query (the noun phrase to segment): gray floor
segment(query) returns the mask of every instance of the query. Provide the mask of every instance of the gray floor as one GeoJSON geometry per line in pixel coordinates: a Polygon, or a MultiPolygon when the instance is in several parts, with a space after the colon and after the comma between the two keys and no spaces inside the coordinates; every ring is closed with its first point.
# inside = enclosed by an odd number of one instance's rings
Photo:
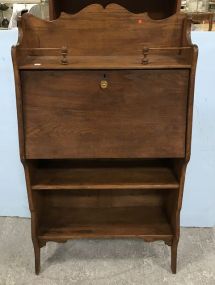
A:
{"type": "Polygon", "coordinates": [[[178,259],[178,271],[177,275],[170,274],[170,256],[169,247],[165,246],[163,242],[146,243],[141,240],[83,240],[71,241],[64,244],[48,243],[46,247],[42,249],[42,268],[41,273],[38,277],[34,275],[33,250],[30,235],[30,222],[28,219],[12,218],[0,218],[0,285],[35,285],[51,285],[72,284],[105,285],[109,284],[113,285],[136,284],[140,285],[144,284],[171,284],[190,285],[207,284],[215,285],[215,229],[198,228],[194,229],[183,228],[181,232],[181,239],[179,244],[178,259]]]}

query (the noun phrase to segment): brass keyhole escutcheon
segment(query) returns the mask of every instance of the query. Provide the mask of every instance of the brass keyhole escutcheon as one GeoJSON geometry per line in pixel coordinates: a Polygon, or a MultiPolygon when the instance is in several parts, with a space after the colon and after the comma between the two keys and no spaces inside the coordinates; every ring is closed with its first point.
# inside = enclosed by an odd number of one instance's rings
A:
{"type": "Polygon", "coordinates": [[[108,87],[108,83],[107,80],[101,80],[100,85],[100,86],[102,89],[106,89],[108,87]]]}

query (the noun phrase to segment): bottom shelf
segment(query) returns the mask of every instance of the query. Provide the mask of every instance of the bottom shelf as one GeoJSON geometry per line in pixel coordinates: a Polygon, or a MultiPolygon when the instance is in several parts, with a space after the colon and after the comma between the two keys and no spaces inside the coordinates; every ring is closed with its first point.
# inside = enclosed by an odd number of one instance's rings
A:
{"type": "Polygon", "coordinates": [[[101,237],[105,238],[112,237],[141,237],[150,240],[164,240],[169,241],[173,237],[170,224],[168,222],[165,212],[161,206],[138,206],[134,207],[117,207],[95,208],[74,208],[52,207],[44,210],[43,218],[40,227],[39,240],[56,241],[78,238],[96,238],[101,237]]]}

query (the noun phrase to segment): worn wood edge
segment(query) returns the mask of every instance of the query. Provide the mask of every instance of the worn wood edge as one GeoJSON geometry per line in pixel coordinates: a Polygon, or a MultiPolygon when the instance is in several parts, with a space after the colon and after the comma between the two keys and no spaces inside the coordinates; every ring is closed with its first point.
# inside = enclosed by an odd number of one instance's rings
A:
{"type": "Polygon", "coordinates": [[[187,125],[186,130],[185,153],[185,157],[179,167],[179,176],[180,180],[179,185],[179,191],[178,195],[175,222],[174,236],[173,240],[176,245],[179,241],[180,233],[180,214],[182,206],[185,179],[186,177],[186,171],[191,155],[191,149],[192,131],[193,109],[194,96],[195,82],[195,78],[197,62],[198,54],[198,46],[192,43],[191,34],[191,29],[192,19],[189,15],[185,15],[182,34],[182,45],[188,45],[192,47],[192,51],[191,56],[192,57],[191,64],[189,84],[188,89],[187,112],[187,125]]]}
{"type": "Polygon", "coordinates": [[[191,154],[191,149],[192,131],[193,111],[194,96],[195,88],[195,80],[196,70],[198,55],[198,46],[194,44],[193,43],[192,63],[192,67],[190,73],[190,80],[188,98],[188,112],[187,119],[188,123],[187,124],[186,143],[186,162],[189,162],[191,154]]]}
{"type": "Polygon", "coordinates": [[[15,46],[12,46],[11,51],[12,60],[14,73],[15,85],[16,104],[17,112],[18,129],[19,137],[19,144],[20,158],[22,162],[24,161],[25,157],[25,145],[24,132],[23,113],[22,99],[21,92],[21,86],[19,70],[17,60],[17,50],[15,46]]]}
{"type": "Polygon", "coordinates": [[[16,47],[20,47],[19,46],[23,40],[23,26],[22,26],[23,24],[22,17],[18,17],[17,23],[18,31],[18,38],[17,42],[16,47]]]}
{"type": "MultiPolygon", "coordinates": [[[[35,205],[32,193],[30,175],[29,169],[30,165],[25,158],[25,147],[24,128],[23,111],[21,91],[21,85],[16,53],[17,53],[17,47],[12,45],[11,52],[14,72],[15,84],[16,104],[17,110],[18,128],[19,146],[20,158],[24,168],[25,177],[27,192],[29,209],[31,214],[31,235],[34,249],[35,257],[35,270],[36,274],[39,274],[40,268],[40,245],[38,239],[38,219],[37,214],[35,209],[35,205]]],[[[19,41],[23,34],[19,35],[18,45],[19,45],[19,41]]]]}
{"type": "Polygon", "coordinates": [[[188,16],[190,15],[185,14],[184,23],[183,21],[182,37],[182,45],[187,45],[192,47],[193,46],[191,36],[191,31],[192,21],[191,17],[188,16]]]}
{"type": "Polygon", "coordinates": [[[41,191],[48,190],[97,190],[145,190],[149,189],[166,190],[174,190],[179,188],[179,184],[165,184],[161,185],[155,184],[137,185],[109,185],[79,185],[75,186],[71,185],[52,185],[38,184],[34,184],[36,185],[32,185],[32,189],[41,191]]]}
{"type": "Polygon", "coordinates": [[[110,239],[108,238],[115,239],[122,239],[133,238],[142,239],[146,242],[163,241],[167,243],[171,246],[172,242],[173,235],[169,234],[165,235],[135,235],[130,234],[126,235],[113,235],[109,234],[101,235],[94,235],[94,236],[89,234],[71,235],[68,236],[64,235],[54,236],[51,234],[41,234],[43,235],[38,235],[38,240],[42,242],[54,241],[55,242],[65,242],[70,240],[87,239],[110,239]]]}
{"type": "Polygon", "coordinates": [[[89,66],[84,67],[80,66],[75,67],[75,66],[71,64],[66,66],[67,67],[61,66],[59,63],[59,66],[55,65],[53,65],[53,67],[42,65],[44,66],[32,66],[20,65],[19,70],[50,70],[50,68],[54,70],[147,70],[156,69],[154,70],[161,69],[190,69],[192,68],[191,65],[168,65],[168,64],[164,66],[164,65],[154,65],[149,63],[146,67],[146,65],[133,67],[127,68],[129,67],[119,67],[121,66],[111,68],[111,67],[100,66],[98,67],[93,68],[89,66]]]}
{"type": "Polygon", "coordinates": [[[198,47],[197,45],[193,45],[192,64],[192,68],[190,74],[190,79],[188,95],[188,103],[187,120],[186,141],[186,156],[183,164],[181,170],[180,184],[179,191],[177,207],[176,214],[176,234],[175,238],[177,242],[178,242],[180,235],[180,214],[182,206],[183,197],[184,191],[184,186],[186,175],[186,171],[191,155],[191,150],[192,132],[193,110],[194,95],[195,81],[196,68],[198,55],[198,47]]]}

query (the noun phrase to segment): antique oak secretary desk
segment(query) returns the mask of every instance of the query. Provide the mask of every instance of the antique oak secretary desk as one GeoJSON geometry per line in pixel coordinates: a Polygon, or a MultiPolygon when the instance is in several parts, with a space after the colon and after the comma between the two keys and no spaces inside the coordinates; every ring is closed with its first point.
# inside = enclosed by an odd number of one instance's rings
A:
{"type": "Polygon", "coordinates": [[[175,1],[118,1],[106,1],[50,1],[50,16],[53,21],[44,21],[26,13],[21,19],[19,25],[19,42],[12,50],[15,76],[19,130],[20,154],[25,171],[32,226],[32,237],[35,254],[35,268],[38,275],[40,270],[40,249],[49,241],[63,242],[72,239],[82,238],[137,237],[147,241],[163,240],[171,249],[171,271],[176,274],[177,249],[180,227],[180,216],[186,167],[190,157],[194,82],[197,57],[197,47],[191,43],[190,34],[191,21],[183,14],[179,13],[180,4],[175,1]]]}

